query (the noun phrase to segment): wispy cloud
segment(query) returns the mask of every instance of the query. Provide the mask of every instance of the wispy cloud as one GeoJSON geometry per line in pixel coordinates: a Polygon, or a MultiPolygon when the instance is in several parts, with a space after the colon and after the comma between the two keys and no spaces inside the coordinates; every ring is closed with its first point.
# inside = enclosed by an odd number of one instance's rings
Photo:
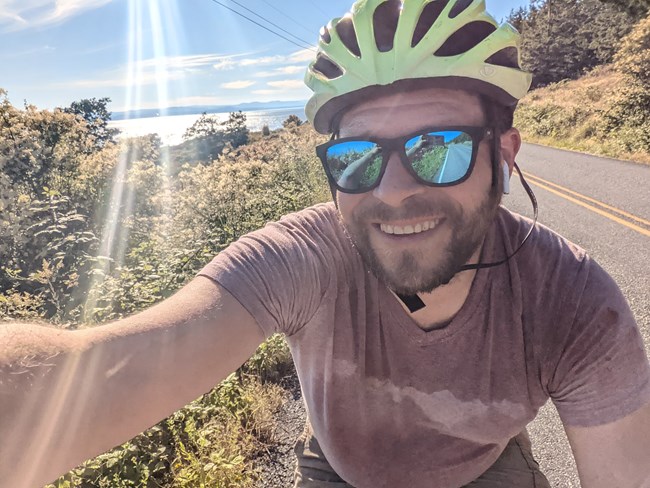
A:
{"type": "Polygon", "coordinates": [[[3,0],[0,4],[1,11],[0,16],[0,26],[4,26],[3,30],[11,31],[57,24],[86,11],[95,9],[114,1],[112,0],[3,0]]]}
{"type": "Polygon", "coordinates": [[[220,85],[222,87],[220,88],[236,90],[248,88],[257,83],[253,81],[241,80],[243,81],[237,81],[224,83],[220,85]]]}
{"type": "Polygon", "coordinates": [[[296,89],[304,87],[304,82],[301,80],[281,80],[277,81],[268,82],[268,85],[274,88],[289,89],[296,89]]]}
{"type": "Polygon", "coordinates": [[[297,66],[286,66],[277,68],[272,71],[261,71],[256,73],[255,76],[265,78],[278,76],[282,76],[300,73],[306,71],[306,65],[299,65],[297,66]]]}
{"type": "MultiPolygon", "coordinates": [[[[213,68],[217,70],[232,69],[239,67],[260,67],[279,66],[274,70],[279,74],[293,74],[305,70],[307,62],[313,59],[315,55],[314,52],[308,49],[304,49],[287,55],[279,55],[254,57],[243,57],[239,58],[234,56],[224,56],[215,61],[213,68]]],[[[265,71],[270,76],[275,76],[276,74],[270,75],[271,71],[265,71]]]]}
{"type": "Polygon", "coordinates": [[[200,72],[210,72],[215,63],[228,59],[232,59],[247,55],[247,53],[237,55],[225,56],[218,54],[198,54],[179,56],[167,56],[144,59],[129,65],[125,65],[99,73],[96,77],[66,82],[65,86],[71,86],[87,88],[100,87],[120,87],[132,85],[145,86],[167,81],[179,80],[200,72]]]}
{"type": "Polygon", "coordinates": [[[56,49],[54,47],[47,45],[36,47],[15,51],[11,51],[1,54],[0,53],[0,58],[4,59],[21,58],[43,53],[48,52],[54,51],[56,49]]]}

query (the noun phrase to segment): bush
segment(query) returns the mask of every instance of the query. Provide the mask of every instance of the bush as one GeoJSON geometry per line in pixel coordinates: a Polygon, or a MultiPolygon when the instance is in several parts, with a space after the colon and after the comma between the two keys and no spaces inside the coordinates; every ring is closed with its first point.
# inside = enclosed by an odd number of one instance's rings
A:
{"type": "MultiPolygon", "coordinates": [[[[179,174],[168,173],[159,138],[149,136],[89,150],[88,124],[70,114],[16,108],[0,96],[0,225],[0,252],[3,257],[0,270],[0,319],[47,319],[85,327],[131,314],[164,299],[193,277],[206,263],[238,237],[284,215],[330,198],[328,186],[312,148],[325,139],[306,127],[295,127],[219,155],[214,162],[183,166],[179,174]]],[[[236,373],[206,395],[129,442],[84,464],[53,483],[57,487],[137,487],[252,486],[256,476],[251,460],[264,444],[273,440],[275,431],[274,413],[282,402],[282,390],[274,383],[293,371],[291,358],[284,339],[275,335],[236,373]]],[[[242,117],[232,117],[236,122],[228,134],[240,143],[242,117]]]]}
{"type": "Polygon", "coordinates": [[[302,126],[303,122],[297,115],[293,114],[292,113],[283,123],[283,127],[287,128],[288,127],[293,126],[297,127],[302,126]]]}

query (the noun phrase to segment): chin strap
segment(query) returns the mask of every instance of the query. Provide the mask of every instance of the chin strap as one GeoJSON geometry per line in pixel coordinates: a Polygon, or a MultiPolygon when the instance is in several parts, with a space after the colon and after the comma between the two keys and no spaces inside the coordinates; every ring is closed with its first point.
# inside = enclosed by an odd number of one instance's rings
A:
{"type": "MultiPolygon", "coordinates": [[[[458,272],[490,268],[504,264],[517,254],[528,240],[534,229],[538,219],[538,203],[535,194],[525,179],[522,172],[516,163],[514,165],[519,176],[520,180],[532,203],[534,212],[534,221],[527,234],[514,252],[501,261],[490,263],[481,263],[465,265],[460,268],[458,272]]],[[[420,297],[416,295],[411,296],[396,294],[400,300],[404,303],[412,314],[422,309],[426,306],[420,297]]]]}

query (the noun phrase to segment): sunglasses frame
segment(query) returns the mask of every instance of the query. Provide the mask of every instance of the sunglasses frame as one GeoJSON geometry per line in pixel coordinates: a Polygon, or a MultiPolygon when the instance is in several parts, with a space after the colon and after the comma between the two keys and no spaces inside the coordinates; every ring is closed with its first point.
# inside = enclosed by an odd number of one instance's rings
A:
{"type": "Polygon", "coordinates": [[[446,187],[458,185],[467,180],[472,174],[476,160],[480,143],[487,138],[488,140],[494,137],[495,129],[488,127],[466,126],[433,126],[435,127],[424,128],[409,134],[393,138],[365,137],[351,137],[336,139],[336,132],[329,141],[316,147],[316,152],[323,166],[330,185],[340,192],[350,194],[357,194],[366,193],[376,188],[381,182],[391,156],[396,152],[402,164],[409,173],[421,184],[432,187],[446,187]],[[469,167],[466,173],[461,179],[448,183],[440,183],[430,182],[421,178],[413,168],[412,164],[407,155],[405,144],[415,137],[424,135],[434,132],[442,132],[444,131],[460,131],[468,134],[472,140],[472,153],[469,167]],[[339,144],[352,141],[374,143],[382,149],[382,165],[376,182],[370,186],[355,190],[346,189],[338,185],[327,163],[327,152],[330,147],[339,144]]]}

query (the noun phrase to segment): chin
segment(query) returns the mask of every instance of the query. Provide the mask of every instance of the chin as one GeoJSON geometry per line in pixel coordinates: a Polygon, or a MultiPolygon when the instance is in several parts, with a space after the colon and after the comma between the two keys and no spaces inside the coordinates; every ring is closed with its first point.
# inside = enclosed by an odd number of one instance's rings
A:
{"type": "Polygon", "coordinates": [[[423,256],[416,257],[410,253],[404,253],[399,260],[391,259],[375,259],[371,257],[363,257],[375,275],[389,288],[395,292],[404,295],[414,295],[420,293],[428,293],[441,286],[447,285],[455,278],[458,269],[466,262],[456,266],[458,260],[450,256],[439,256],[427,258],[423,256]]]}

